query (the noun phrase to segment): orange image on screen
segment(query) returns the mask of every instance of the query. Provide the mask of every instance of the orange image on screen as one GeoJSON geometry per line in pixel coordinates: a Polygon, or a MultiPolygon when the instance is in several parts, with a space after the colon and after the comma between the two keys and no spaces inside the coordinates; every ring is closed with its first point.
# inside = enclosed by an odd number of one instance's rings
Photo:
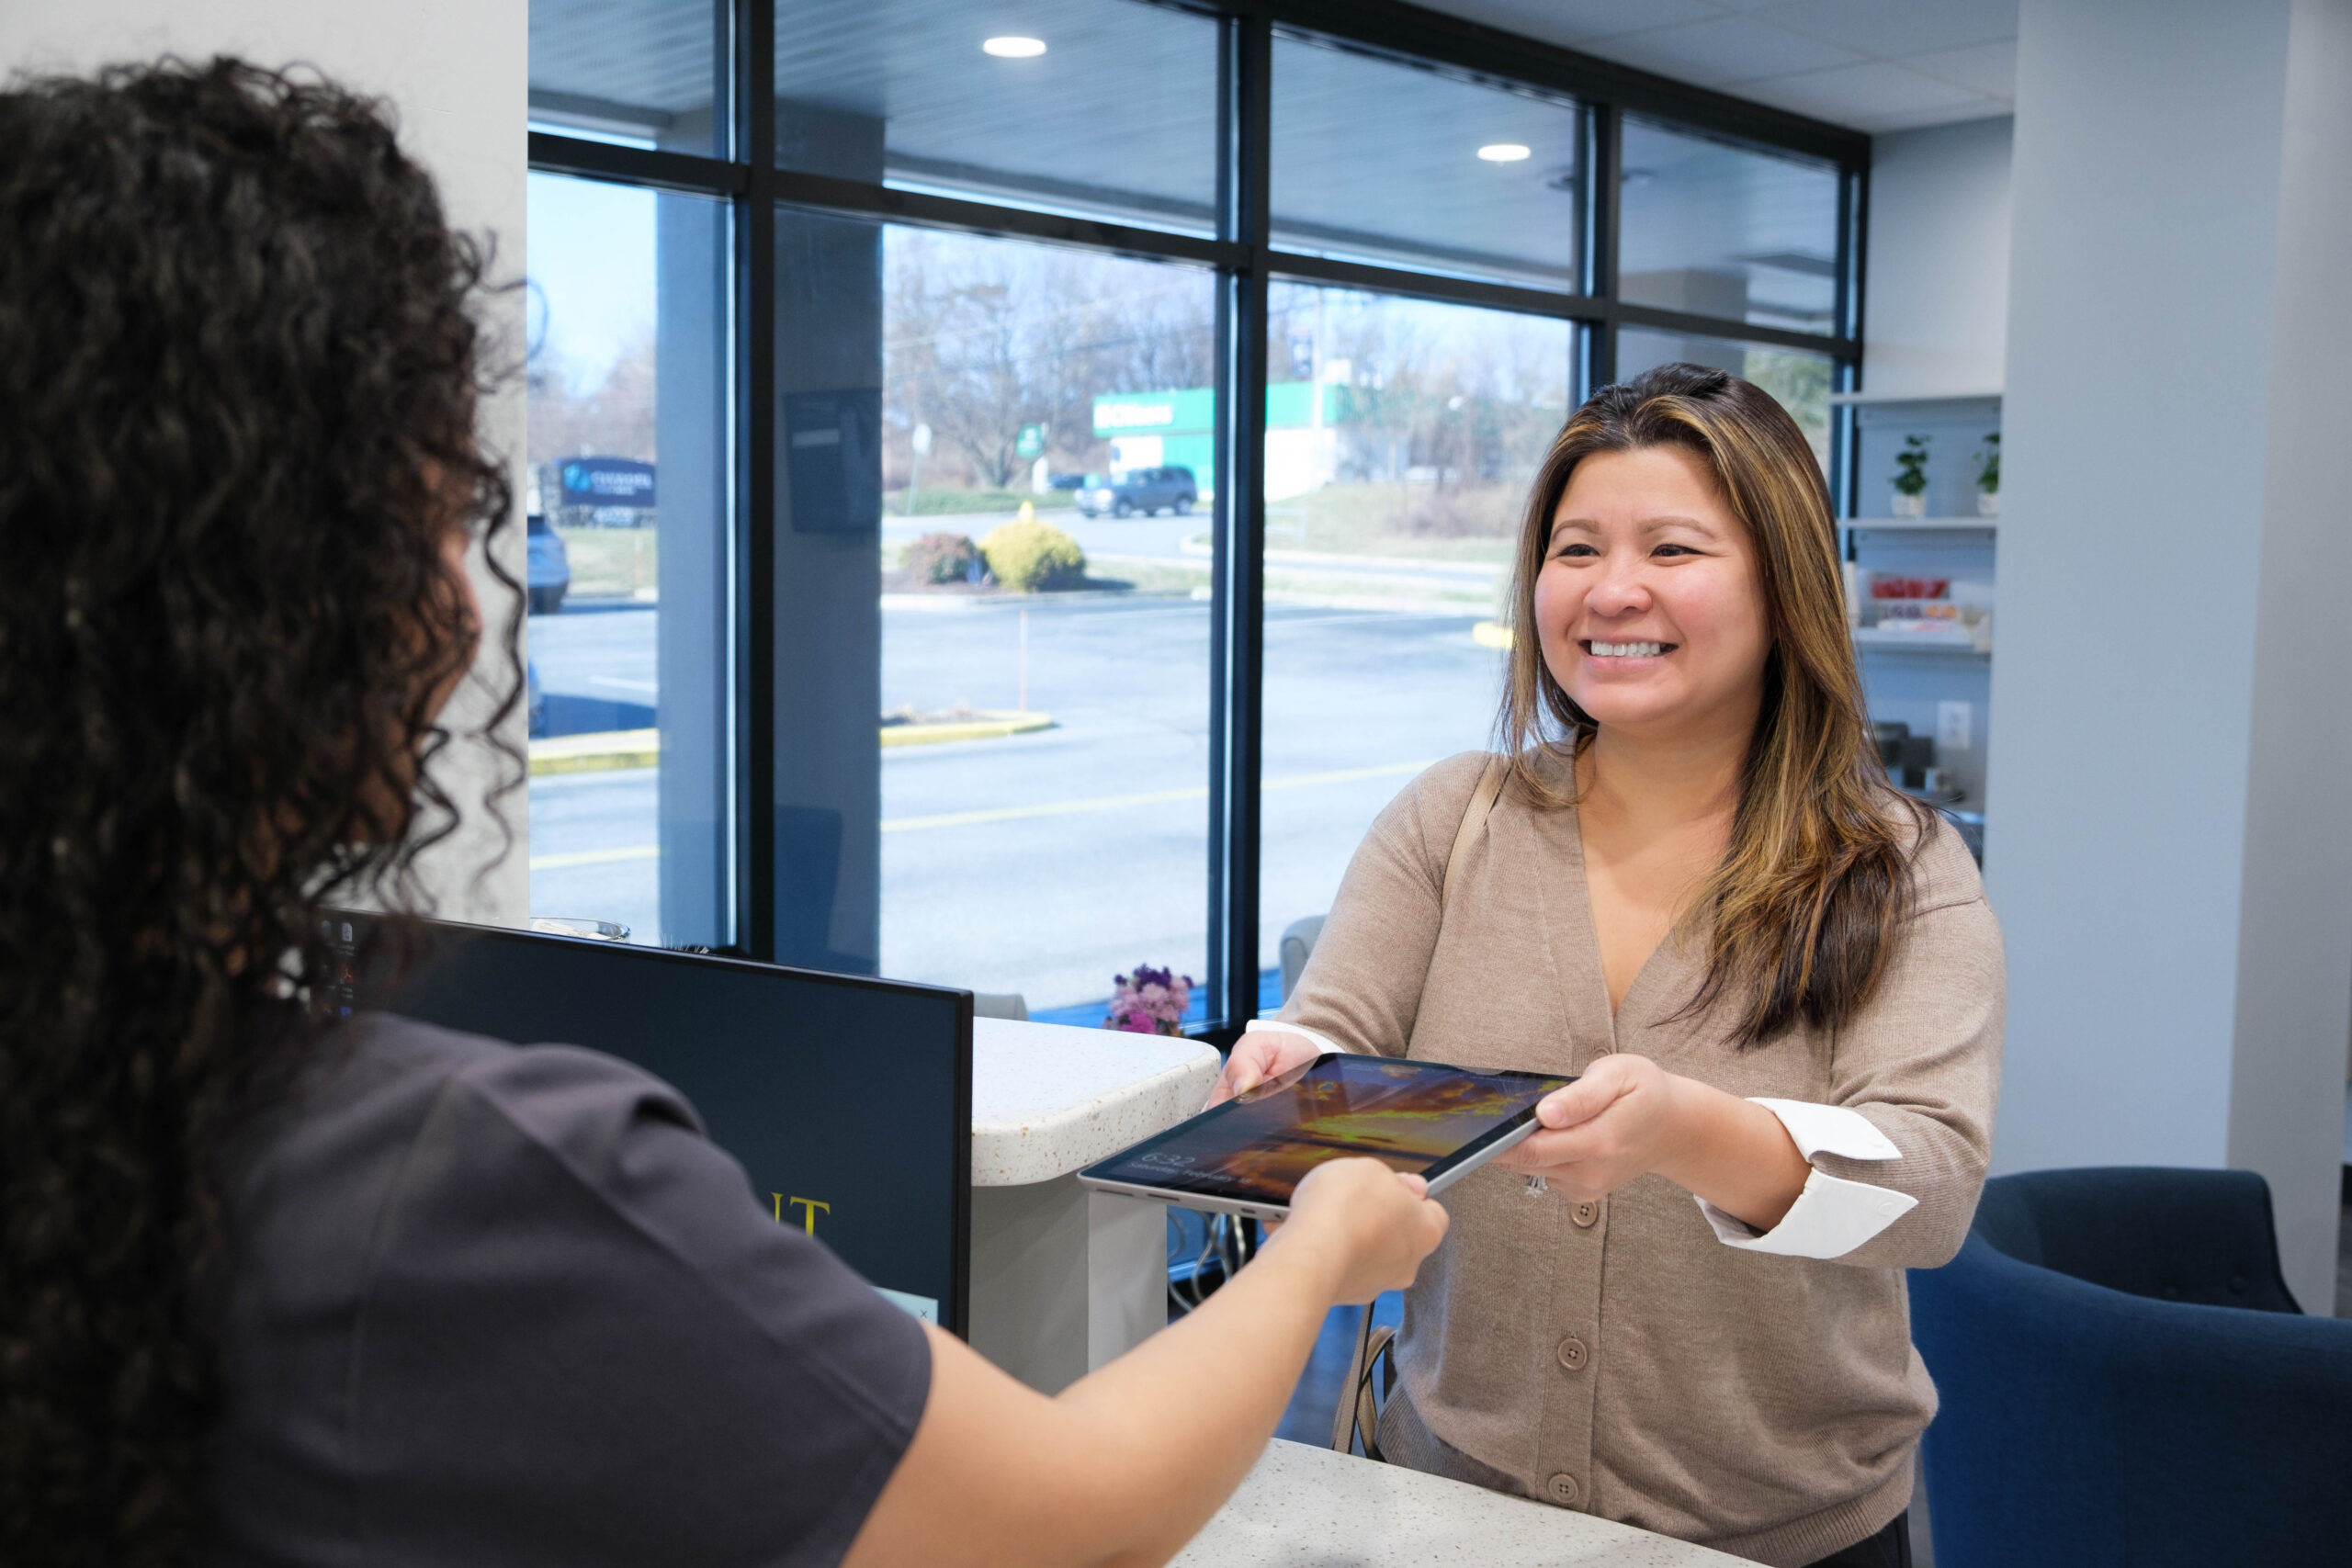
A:
{"type": "Polygon", "coordinates": [[[1505,1078],[1404,1062],[1349,1057],[1323,1072],[1269,1086],[1235,1103],[1232,1109],[1120,1163],[1117,1177],[1163,1188],[1205,1191],[1239,1188],[1264,1199],[1285,1203],[1307,1171],[1327,1159],[1372,1156],[1397,1170],[1419,1173],[1480,1138],[1568,1080],[1565,1078],[1505,1078]]]}

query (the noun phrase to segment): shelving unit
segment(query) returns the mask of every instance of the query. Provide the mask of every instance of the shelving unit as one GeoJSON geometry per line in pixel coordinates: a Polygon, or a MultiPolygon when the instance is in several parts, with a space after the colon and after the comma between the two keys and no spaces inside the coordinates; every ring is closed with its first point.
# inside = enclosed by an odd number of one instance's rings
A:
{"type": "MultiPolygon", "coordinates": [[[[1878,572],[1995,584],[2000,518],[1975,513],[1974,456],[2000,424],[2000,395],[1996,391],[1928,397],[1842,394],[1833,400],[1854,409],[1858,483],[1855,514],[1841,521],[1844,557],[1860,568],[1878,572]],[[1929,438],[1928,516],[1892,516],[1893,457],[1914,433],[1929,438]]],[[[1879,635],[1858,629],[1854,641],[1871,718],[1904,722],[1914,734],[1937,738],[1937,763],[1946,783],[1963,796],[1951,813],[1982,832],[1993,653],[1951,644],[1917,644],[1905,634],[1879,635]]],[[[1992,647],[1998,649],[1996,609],[1992,647]]]]}
{"type": "Polygon", "coordinates": [[[1875,532],[1920,533],[1928,532],[1967,532],[1991,535],[1997,532],[1998,519],[1981,516],[1902,518],[1888,516],[1870,519],[1847,519],[1842,525],[1845,528],[1875,532]]]}

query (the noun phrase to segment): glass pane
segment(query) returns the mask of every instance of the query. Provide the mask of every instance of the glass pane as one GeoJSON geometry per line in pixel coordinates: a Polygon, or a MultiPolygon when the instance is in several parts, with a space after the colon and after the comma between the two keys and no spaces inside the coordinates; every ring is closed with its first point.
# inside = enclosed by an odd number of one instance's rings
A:
{"type": "Polygon", "coordinates": [[[1206,18],[1128,0],[1023,0],[1020,6],[975,7],[947,0],[776,0],[777,160],[780,167],[1191,232],[1215,231],[1218,24],[1206,18]]]}
{"type": "Polygon", "coordinates": [[[1205,961],[1209,525],[1216,281],[1205,271],[786,210],[779,212],[777,655],[778,956],[786,961],[1022,995],[1032,1016],[1099,1025],[1119,976],[1144,964],[1202,978],[1205,961]]]}
{"type": "Polygon", "coordinates": [[[1833,167],[1788,156],[1772,155],[1677,132],[1631,118],[1624,122],[1622,161],[1620,296],[1629,301],[1795,331],[1835,333],[1838,177],[1833,167]]]}
{"type": "Polygon", "coordinates": [[[1792,350],[1748,344],[1703,336],[1690,336],[1627,327],[1619,330],[1616,370],[1623,381],[1657,366],[1679,361],[1723,369],[1749,380],[1775,397],[1786,408],[1806,437],[1826,473],[1829,459],[1833,366],[1828,356],[1792,350]]]}
{"type": "Polygon", "coordinates": [[[643,943],[720,943],[731,939],[727,886],[726,569],[728,460],[724,308],[729,221],[724,203],[534,174],[528,177],[528,468],[531,720],[530,866],[533,917],[616,922],[643,943]]]}
{"type": "Polygon", "coordinates": [[[1503,621],[1518,525],[1535,470],[1568,412],[1574,329],[1563,321],[1279,283],[1272,288],[1266,446],[1268,520],[1261,947],[1263,1003],[1271,1010],[1279,995],[1279,942],[1288,924],[1327,912],[1344,869],[1374,817],[1414,774],[1442,758],[1486,745],[1501,691],[1503,621]]]}
{"type": "Polygon", "coordinates": [[[722,14],[723,0],[531,0],[529,7],[529,105],[532,128],[628,144],[705,154],[724,152],[726,116],[722,111],[724,61],[714,19],[722,14]]]}
{"type": "Polygon", "coordinates": [[[1278,35],[1273,43],[1271,198],[1273,243],[1281,248],[1450,275],[1497,278],[1572,291],[1577,287],[1578,115],[1570,105],[1352,53],[1319,41],[1278,35]]]}

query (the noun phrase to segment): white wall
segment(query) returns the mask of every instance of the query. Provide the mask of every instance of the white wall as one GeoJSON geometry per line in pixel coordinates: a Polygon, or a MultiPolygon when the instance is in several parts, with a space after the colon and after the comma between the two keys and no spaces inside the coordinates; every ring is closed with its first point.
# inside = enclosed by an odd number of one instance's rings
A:
{"type": "MultiPolygon", "coordinates": [[[[527,0],[404,0],[397,6],[350,0],[6,0],[0,4],[0,72],[76,72],[175,52],[193,59],[234,52],[262,65],[309,64],[356,89],[389,98],[398,108],[406,149],[436,175],[452,222],[492,239],[502,277],[519,277],[524,256],[527,42],[527,0]]],[[[437,849],[424,868],[442,910],[458,918],[517,924],[527,914],[527,821],[521,793],[507,797],[514,846],[484,877],[505,837],[481,807],[498,764],[487,747],[473,747],[447,771],[447,782],[466,810],[470,830],[437,849]]],[[[484,439],[515,463],[519,496],[525,406],[519,376],[483,409],[484,439]]],[[[518,290],[491,299],[484,312],[517,367],[523,337],[522,299],[518,290]]],[[[523,541],[514,528],[503,559],[518,579],[523,571],[523,541]]],[[[486,578],[478,578],[493,626],[506,620],[486,578]]],[[[486,653],[482,671],[493,678],[503,655],[486,653]]],[[[459,701],[482,708],[480,684],[459,701]]],[[[519,713],[511,738],[521,744],[519,713]]]]}
{"type": "Polygon", "coordinates": [[[1871,144],[1862,386],[1872,394],[1910,396],[1996,391],[2004,385],[2011,239],[2010,188],[2012,119],[2006,117],[1876,136],[1871,144]]]}
{"type": "Polygon", "coordinates": [[[2008,939],[2011,1013],[1996,1168],[2114,1163],[2249,1167],[2270,1180],[2289,1280],[2308,1310],[2328,1312],[2333,1300],[2345,1043],[2352,1021],[2352,829],[2341,801],[2352,767],[2352,632],[2339,603],[2352,566],[2338,448],[2352,409],[2341,367],[2352,359],[2352,293],[2341,287],[2340,258],[2352,249],[2352,186],[2339,177],[2352,138],[2352,17],[2342,0],[2024,0],[2020,18],[2001,546],[2001,645],[1995,665],[1986,880],[2008,939]]]}

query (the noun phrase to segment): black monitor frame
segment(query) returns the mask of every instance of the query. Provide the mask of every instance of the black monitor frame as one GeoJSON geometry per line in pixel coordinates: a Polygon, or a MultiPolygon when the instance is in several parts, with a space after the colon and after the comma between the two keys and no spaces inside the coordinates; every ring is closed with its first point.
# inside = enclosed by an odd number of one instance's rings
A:
{"type": "MultiPolygon", "coordinates": [[[[632,1040],[596,1037],[599,1027],[537,1028],[531,1023],[529,1003],[495,996],[467,1005],[405,1008],[456,942],[472,950],[487,944],[556,957],[717,975],[752,976],[778,987],[781,1011],[854,1012],[859,999],[949,1002],[955,1032],[947,1148],[952,1200],[946,1266],[947,1294],[938,1302],[939,1325],[963,1338],[969,1334],[971,1210],[970,1155],[974,1006],[968,991],[568,936],[425,919],[393,919],[357,912],[332,911],[354,929],[344,987],[349,1006],[381,1007],[440,1025],[523,1043],[559,1042],[596,1049],[642,1067],[684,1093],[709,1127],[713,1140],[748,1168],[759,1156],[726,1137],[734,1098],[695,1082],[695,1063],[632,1040]]],[[[904,1123],[885,1113],[872,1118],[871,1143],[877,1158],[911,1159],[904,1123]]],[[[894,1077],[886,1059],[854,1063],[874,1107],[885,1107],[894,1077]]],[[[830,1038],[809,1043],[811,1050],[836,1050],[839,1043],[830,1038]]],[[[855,1268],[855,1245],[835,1247],[855,1268]]]]}

